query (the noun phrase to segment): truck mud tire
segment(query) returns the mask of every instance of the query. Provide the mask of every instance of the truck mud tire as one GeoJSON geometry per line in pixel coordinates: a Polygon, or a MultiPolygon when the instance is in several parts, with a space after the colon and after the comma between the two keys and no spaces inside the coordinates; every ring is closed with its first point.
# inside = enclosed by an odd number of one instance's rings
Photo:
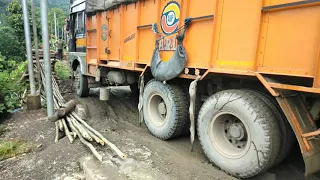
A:
{"type": "Polygon", "coordinates": [[[198,118],[197,127],[199,140],[206,155],[210,161],[223,170],[228,173],[239,178],[247,178],[252,177],[260,173],[265,171],[273,165],[279,151],[280,141],[279,134],[280,136],[279,128],[276,122],[276,118],[269,107],[258,97],[249,91],[243,90],[226,90],[215,94],[206,100],[201,109],[198,118]]]}
{"type": "Polygon", "coordinates": [[[279,164],[279,163],[287,157],[291,150],[295,142],[295,136],[291,127],[276,100],[271,96],[262,92],[248,89],[251,93],[258,97],[266,104],[270,107],[277,121],[276,121],[280,130],[280,142],[281,140],[279,152],[274,164],[275,165],[279,164]]]}
{"type": "Polygon", "coordinates": [[[186,127],[187,120],[188,114],[187,101],[186,96],[181,87],[175,85],[163,84],[162,82],[151,80],[145,87],[143,97],[143,110],[144,120],[147,127],[150,132],[156,137],[160,139],[166,140],[180,136],[183,131],[183,128],[186,127]]]}
{"type": "Polygon", "coordinates": [[[80,97],[88,97],[89,95],[89,89],[87,76],[81,74],[80,67],[79,65],[76,70],[76,71],[73,72],[73,87],[75,88],[76,92],[76,94],[80,97]]]}

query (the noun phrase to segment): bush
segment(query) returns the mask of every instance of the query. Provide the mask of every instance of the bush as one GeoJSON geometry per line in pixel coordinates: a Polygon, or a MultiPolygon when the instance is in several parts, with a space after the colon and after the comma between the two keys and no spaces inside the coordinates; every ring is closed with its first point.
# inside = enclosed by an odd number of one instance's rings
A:
{"type": "Polygon", "coordinates": [[[20,99],[21,99],[21,95],[23,92],[27,87],[26,83],[20,80],[22,76],[26,69],[27,62],[21,63],[19,64],[12,60],[10,60],[6,61],[1,55],[0,57],[0,113],[7,112],[11,112],[16,108],[21,106],[20,99]]]}
{"type": "Polygon", "coordinates": [[[55,65],[54,69],[56,74],[59,78],[63,80],[67,80],[70,76],[71,75],[70,68],[65,64],[61,61],[57,61],[55,64],[55,65]]]}
{"type": "Polygon", "coordinates": [[[25,45],[21,39],[17,36],[16,37],[14,30],[11,28],[6,26],[4,27],[0,27],[0,40],[1,38],[0,45],[0,51],[1,55],[6,59],[4,60],[10,60],[14,59],[16,61],[20,61],[20,62],[25,60],[25,54],[26,52],[25,45]]]}

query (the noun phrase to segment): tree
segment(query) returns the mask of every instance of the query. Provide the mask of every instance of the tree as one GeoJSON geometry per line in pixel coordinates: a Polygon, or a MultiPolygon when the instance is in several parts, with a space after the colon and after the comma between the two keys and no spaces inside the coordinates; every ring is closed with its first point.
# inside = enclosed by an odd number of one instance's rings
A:
{"type": "MultiPolygon", "coordinates": [[[[69,12],[70,2],[69,0],[48,0],[48,3],[49,9],[54,8],[59,8],[63,10],[65,12],[69,12]]],[[[35,0],[35,2],[38,6],[39,5],[41,0],[35,0]]]]}
{"type": "MultiPolygon", "coordinates": [[[[10,1],[11,0],[0,0],[0,14],[5,14],[7,5],[10,1]]],[[[1,16],[0,18],[1,20],[1,16]]]]}
{"type": "Polygon", "coordinates": [[[4,57],[5,60],[13,60],[20,61],[20,62],[25,60],[25,46],[24,41],[21,40],[16,34],[14,30],[10,27],[4,26],[6,27],[0,27],[0,40],[1,38],[0,45],[0,52],[4,57]]]}
{"type": "Polygon", "coordinates": [[[19,2],[18,0],[13,0],[12,2],[8,4],[7,9],[8,15],[6,20],[9,26],[13,29],[14,29],[15,33],[19,38],[24,39],[24,30],[23,19],[22,6],[19,2]]]}
{"type": "Polygon", "coordinates": [[[55,25],[54,22],[54,11],[56,14],[57,20],[58,32],[60,32],[61,28],[64,26],[66,17],[67,17],[67,13],[61,9],[59,8],[51,8],[49,11],[48,16],[48,20],[49,32],[52,34],[54,34],[55,31],[54,26],[55,25]]]}
{"type": "MultiPolygon", "coordinates": [[[[8,14],[6,20],[7,24],[13,29],[14,29],[16,36],[20,38],[24,41],[25,37],[24,36],[24,24],[23,19],[22,6],[19,0],[14,0],[10,2],[7,7],[7,12],[8,14]]],[[[40,16],[40,12],[39,8],[36,8],[36,20],[38,36],[39,40],[41,40],[41,31],[40,16]]],[[[32,29],[32,25],[31,6],[29,2],[28,4],[28,10],[30,23],[29,21],[31,33],[32,36],[33,34],[32,29]]]]}

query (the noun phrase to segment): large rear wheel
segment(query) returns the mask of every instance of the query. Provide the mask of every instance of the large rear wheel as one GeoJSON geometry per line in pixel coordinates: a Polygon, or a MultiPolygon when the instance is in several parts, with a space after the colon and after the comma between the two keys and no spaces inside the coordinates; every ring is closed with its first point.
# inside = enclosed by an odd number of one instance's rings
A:
{"type": "Polygon", "coordinates": [[[203,105],[200,111],[198,119],[198,136],[204,151],[209,160],[228,173],[240,178],[246,178],[254,176],[266,170],[273,165],[279,151],[280,140],[279,135],[279,130],[274,115],[268,106],[256,96],[249,91],[241,90],[225,90],[217,93],[209,98],[203,105]]]}
{"type": "Polygon", "coordinates": [[[268,105],[274,114],[277,123],[280,130],[280,135],[279,137],[281,142],[279,152],[274,164],[275,165],[279,164],[281,161],[287,157],[291,150],[295,141],[295,137],[292,129],[289,123],[277,102],[273,97],[269,95],[259,91],[253,90],[247,90],[249,91],[253,94],[258,97],[267,105],[268,105]]]}
{"type": "Polygon", "coordinates": [[[181,87],[175,85],[163,84],[162,82],[151,80],[145,87],[143,96],[144,100],[143,105],[143,112],[145,123],[149,131],[155,136],[161,139],[165,140],[180,136],[187,122],[187,117],[188,113],[186,96],[181,87]]]}
{"type": "Polygon", "coordinates": [[[89,89],[87,76],[81,74],[80,67],[79,65],[76,70],[76,71],[73,72],[73,88],[76,90],[76,94],[80,97],[88,97],[89,95],[89,89]]]}

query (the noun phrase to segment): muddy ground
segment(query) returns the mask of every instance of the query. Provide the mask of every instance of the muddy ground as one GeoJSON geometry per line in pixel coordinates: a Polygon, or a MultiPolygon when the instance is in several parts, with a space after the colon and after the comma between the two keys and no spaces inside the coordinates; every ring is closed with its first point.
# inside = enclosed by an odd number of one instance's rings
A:
{"type": "MultiPolygon", "coordinates": [[[[88,108],[90,117],[87,121],[92,126],[120,148],[124,152],[128,155],[128,160],[121,162],[110,149],[103,147],[98,147],[99,152],[104,154],[114,162],[120,162],[121,166],[115,166],[115,171],[121,174],[121,179],[179,179],[183,180],[194,179],[202,180],[235,179],[221,171],[209,163],[205,157],[198,141],[196,141],[194,151],[190,153],[190,145],[188,137],[183,137],[168,141],[162,141],[150,135],[144,125],[140,126],[138,122],[137,97],[132,97],[130,90],[126,87],[112,88],[112,94],[110,100],[106,102],[99,100],[97,91],[91,91],[91,97],[79,99],[77,100],[88,108]]],[[[0,162],[0,179],[6,180],[17,179],[63,179],[67,176],[71,176],[76,177],[82,174],[78,161],[80,157],[90,154],[87,148],[77,140],[71,145],[66,138],[61,139],[56,145],[54,142],[54,124],[46,120],[45,115],[45,110],[27,112],[23,110],[14,114],[4,122],[7,132],[0,137],[5,139],[14,138],[19,138],[31,141],[38,145],[34,152],[26,154],[6,160],[0,162]]],[[[274,179],[285,180],[307,180],[320,179],[320,175],[314,175],[307,178],[303,177],[304,165],[298,147],[295,147],[290,155],[284,162],[265,173],[252,179],[255,180],[270,180],[274,179]]],[[[67,100],[74,97],[68,92],[70,89],[65,83],[62,89],[67,100]]]]}

